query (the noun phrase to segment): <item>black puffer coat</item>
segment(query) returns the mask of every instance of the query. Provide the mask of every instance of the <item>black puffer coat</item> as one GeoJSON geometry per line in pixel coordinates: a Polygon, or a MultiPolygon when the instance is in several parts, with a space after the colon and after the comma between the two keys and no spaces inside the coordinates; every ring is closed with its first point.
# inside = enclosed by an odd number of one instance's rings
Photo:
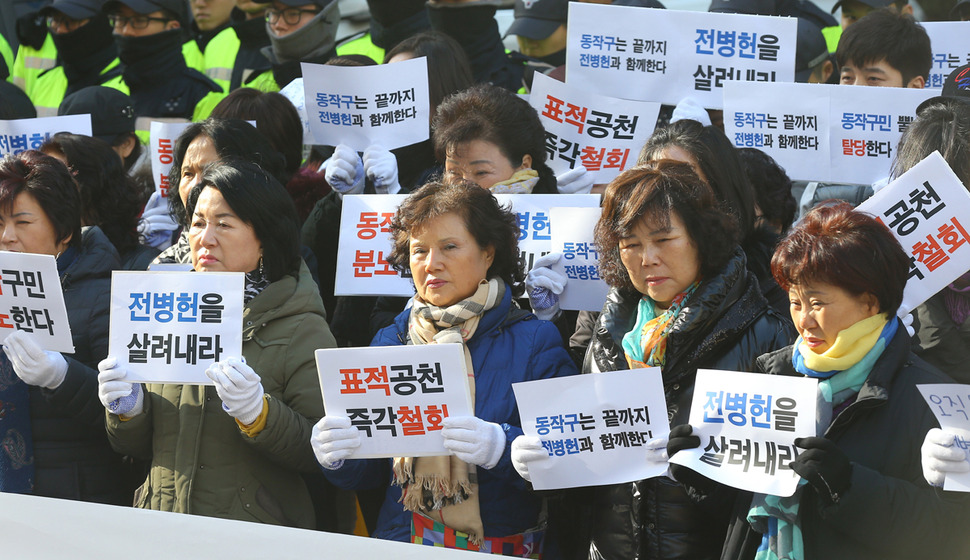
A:
{"type": "MultiPolygon", "coordinates": [[[[663,377],[671,426],[688,422],[696,370],[702,368],[753,372],[757,356],[789,345],[796,337],[791,323],[771,309],[754,276],[747,271],[744,253],[738,248],[718,276],[703,282],[680,312],[668,337],[663,377]]],[[[589,558],[616,560],[689,558],[694,560],[719,557],[736,491],[718,484],[718,490],[708,495],[690,494],[679,484],[664,476],[632,483],[589,489],[587,515],[590,537],[589,558]]],[[[583,372],[604,372],[629,369],[621,344],[622,337],[634,327],[641,294],[612,289],[597,323],[584,365],[583,372]]]]}

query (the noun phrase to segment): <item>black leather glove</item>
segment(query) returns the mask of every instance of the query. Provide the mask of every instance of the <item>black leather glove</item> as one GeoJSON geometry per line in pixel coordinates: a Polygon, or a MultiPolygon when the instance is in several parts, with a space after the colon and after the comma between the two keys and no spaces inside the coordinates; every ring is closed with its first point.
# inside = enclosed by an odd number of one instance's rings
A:
{"type": "MultiPolygon", "coordinates": [[[[672,477],[685,486],[694,489],[703,494],[709,494],[715,487],[715,482],[689,468],[669,462],[669,470],[672,477]]],[[[692,433],[692,427],[688,424],[682,424],[673,428],[668,435],[667,452],[669,457],[673,457],[678,451],[700,447],[701,443],[700,438],[692,433]]]]}
{"type": "Polygon", "coordinates": [[[48,29],[44,18],[39,17],[38,12],[30,12],[17,19],[15,28],[18,39],[21,43],[29,46],[37,50],[41,49],[46,39],[48,33],[48,29]]]}
{"type": "Polygon", "coordinates": [[[846,456],[831,440],[821,437],[808,437],[794,440],[795,445],[806,450],[798,455],[796,460],[790,463],[791,469],[811,484],[822,499],[832,504],[837,504],[850,485],[852,472],[852,465],[846,456]]]}

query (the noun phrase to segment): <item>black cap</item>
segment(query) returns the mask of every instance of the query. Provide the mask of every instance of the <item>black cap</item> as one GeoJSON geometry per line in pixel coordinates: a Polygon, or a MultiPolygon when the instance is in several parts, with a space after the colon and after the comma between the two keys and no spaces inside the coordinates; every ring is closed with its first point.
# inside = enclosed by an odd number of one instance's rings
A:
{"type": "Polygon", "coordinates": [[[87,19],[101,13],[101,7],[105,0],[56,0],[51,4],[46,6],[39,11],[39,15],[46,17],[52,15],[53,12],[60,12],[72,19],[79,20],[87,19]]]}
{"type": "MultiPolygon", "coordinates": [[[[894,0],[854,0],[874,9],[878,9],[885,8],[894,3],[894,0]]],[[[840,0],[831,8],[831,13],[835,13],[847,0],[840,0]]],[[[907,4],[908,1],[898,2],[902,4],[907,4]]]]}
{"type": "Polygon", "coordinates": [[[58,109],[58,116],[84,114],[90,114],[92,122],[92,136],[97,137],[111,144],[119,134],[134,133],[136,116],[130,97],[116,89],[102,86],[91,86],[82,89],[68,96],[63,100],[58,109]]]}
{"type": "Polygon", "coordinates": [[[639,7],[661,9],[667,9],[659,0],[613,0],[612,5],[617,6],[639,7]]]}
{"type": "Polygon", "coordinates": [[[926,100],[919,105],[916,112],[918,114],[931,105],[939,104],[960,103],[970,104],[970,64],[966,64],[952,71],[945,80],[942,90],[941,95],[926,100]]]}
{"type": "Polygon", "coordinates": [[[185,0],[110,0],[104,4],[102,9],[107,13],[115,12],[119,5],[125,5],[135,12],[143,15],[164,9],[176,14],[178,20],[183,27],[187,25],[189,21],[187,3],[185,0]]]}
{"type": "Polygon", "coordinates": [[[961,13],[970,6],[970,0],[959,0],[952,8],[949,14],[950,19],[954,21],[960,21],[961,13]]]}
{"type": "Polygon", "coordinates": [[[776,6],[774,0],[712,0],[707,12],[732,13],[756,15],[776,15],[776,6]]]}
{"type": "Polygon", "coordinates": [[[828,47],[820,28],[806,19],[798,18],[795,66],[795,82],[802,83],[807,83],[813,69],[829,57],[828,47]]]}
{"type": "Polygon", "coordinates": [[[506,35],[513,35],[535,40],[539,40],[547,38],[561,25],[567,22],[569,0],[516,0],[514,10],[514,21],[507,30],[506,35]]]}
{"type": "MultiPolygon", "coordinates": [[[[334,0],[277,0],[280,2],[288,6],[297,7],[309,4],[315,4],[322,8],[330,4],[334,0]]],[[[271,3],[275,0],[254,0],[255,3],[271,3]]]]}

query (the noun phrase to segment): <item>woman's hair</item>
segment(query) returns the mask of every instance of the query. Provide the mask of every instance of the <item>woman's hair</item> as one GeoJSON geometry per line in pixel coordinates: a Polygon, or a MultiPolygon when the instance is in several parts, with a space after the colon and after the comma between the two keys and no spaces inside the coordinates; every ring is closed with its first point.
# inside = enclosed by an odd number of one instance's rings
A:
{"type": "Polygon", "coordinates": [[[532,167],[541,176],[535,192],[557,192],[554,173],[546,164],[545,131],[535,110],[524,100],[501,87],[483,84],[473,86],[448,97],[438,107],[432,122],[432,137],[436,158],[442,162],[461,145],[476,140],[486,141],[496,145],[514,168],[519,167],[524,156],[528,154],[532,159],[532,167]]]}
{"type": "Polygon", "coordinates": [[[257,129],[247,122],[236,119],[210,119],[192,124],[186,128],[176,141],[174,148],[173,160],[169,177],[169,191],[172,195],[168,196],[170,212],[182,226],[186,226],[187,214],[178,192],[181,176],[181,167],[188,147],[197,137],[207,137],[212,142],[217,153],[221,159],[233,157],[256,163],[281,183],[285,177],[284,158],[257,129]]]}
{"type": "Polygon", "coordinates": [[[934,151],[939,151],[945,160],[967,189],[970,190],[970,105],[959,102],[941,102],[932,104],[922,110],[902,135],[892,167],[892,178],[899,177],[934,151]]]}
{"type": "Polygon", "coordinates": [[[187,198],[187,212],[192,213],[203,190],[208,187],[218,190],[232,210],[241,220],[253,227],[255,235],[262,245],[263,270],[268,280],[272,282],[298,270],[300,261],[299,246],[299,227],[295,208],[290,197],[278,180],[254,163],[237,158],[228,158],[206,166],[200,179],[187,198]]]}
{"type": "Polygon", "coordinates": [[[761,210],[762,216],[768,223],[779,226],[781,233],[787,232],[793,222],[797,213],[798,205],[792,192],[792,182],[783,168],[770,156],[764,152],[755,148],[741,148],[737,150],[740,157],[745,174],[754,190],[758,206],[761,210]]]}
{"type": "Polygon", "coordinates": [[[235,119],[246,121],[255,121],[257,129],[285,159],[286,180],[299,170],[302,160],[302,151],[303,125],[297,110],[286,97],[277,92],[264,92],[253,88],[243,87],[235,90],[218,103],[211,113],[210,118],[235,119]]]}
{"type": "Polygon", "coordinates": [[[489,278],[498,276],[508,284],[516,297],[522,294],[524,277],[518,245],[519,228],[516,214],[509,208],[501,206],[491,192],[468,182],[447,183],[430,182],[410,194],[399,207],[391,225],[393,241],[392,249],[386,260],[399,272],[410,271],[410,238],[412,233],[432,220],[449,213],[454,213],[461,217],[465,226],[480,248],[494,247],[495,252],[494,259],[487,273],[489,278]]]}
{"type": "Polygon", "coordinates": [[[81,221],[83,225],[98,225],[121,255],[137,247],[139,241],[137,226],[144,202],[133,179],[126,173],[123,163],[108,143],[97,138],[63,132],[55,135],[39,149],[49,155],[62,154],[66,160],[79,188],[81,221]]]}
{"type": "Polygon", "coordinates": [[[463,48],[456,41],[446,34],[436,31],[426,31],[406,38],[385,54],[384,60],[385,64],[399,54],[410,53],[415,58],[426,57],[429,73],[429,89],[432,115],[447,96],[466,89],[474,83],[469,60],[463,48]]]}
{"type": "Polygon", "coordinates": [[[771,261],[772,274],[782,289],[788,290],[794,285],[802,286],[814,283],[824,283],[836,286],[854,295],[869,293],[877,298],[881,311],[893,316],[901,303],[909,269],[909,258],[888,228],[870,215],[856,211],[851,204],[845,202],[821,203],[808,213],[780,242],[771,261]]]}
{"type": "Polygon", "coordinates": [[[710,187],[697,175],[689,164],[668,160],[657,160],[622,172],[607,187],[604,195],[602,214],[594,229],[594,237],[598,248],[600,276],[613,287],[631,290],[635,289],[620,257],[619,242],[631,234],[641,221],[647,220],[656,227],[669,226],[671,213],[676,213],[684,224],[691,241],[697,246],[701,277],[717,275],[731,258],[738,243],[737,227],[733,219],[721,209],[710,187]]]}
{"type": "Polygon", "coordinates": [[[34,197],[52,223],[58,244],[70,238],[69,245],[73,247],[79,247],[81,243],[81,204],[77,185],[68,168],[60,161],[39,151],[29,150],[16,155],[10,154],[0,160],[0,209],[10,212],[16,198],[20,193],[28,193],[34,197]]]}
{"type": "Polygon", "coordinates": [[[666,127],[657,129],[647,141],[640,153],[638,163],[644,163],[661,157],[661,152],[670,147],[678,147],[688,153],[693,159],[717,198],[734,217],[738,226],[741,240],[745,240],[753,229],[755,218],[755,193],[744,172],[737,150],[721,130],[711,126],[706,127],[693,120],[680,120],[666,127]]]}

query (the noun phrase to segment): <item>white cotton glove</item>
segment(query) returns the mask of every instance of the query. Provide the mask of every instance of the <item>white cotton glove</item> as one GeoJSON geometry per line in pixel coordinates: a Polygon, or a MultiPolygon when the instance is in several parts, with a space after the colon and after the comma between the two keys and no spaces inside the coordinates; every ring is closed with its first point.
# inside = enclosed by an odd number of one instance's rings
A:
{"type": "Polygon", "coordinates": [[[377,144],[366,147],[363,156],[363,167],[366,176],[372,180],[378,194],[397,194],[401,189],[398,178],[398,166],[396,157],[392,152],[377,144]]]}
{"type": "Polygon", "coordinates": [[[3,341],[3,350],[11,362],[14,371],[20,379],[29,385],[42,387],[53,390],[60,386],[66,376],[68,365],[64,357],[58,352],[45,351],[27,332],[16,330],[3,341]]]}
{"type": "Polygon", "coordinates": [[[901,317],[901,321],[911,338],[915,336],[915,331],[913,325],[914,321],[914,317],[912,313],[908,313],[901,317]]]}
{"type": "Polygon", "coordinates": [[[344,144],[340,144],[335,149],[333,155],[322,164],[319,170],[324,172],[326,180],[339,196],[350,194],[359,194],[364,191],[365,179],[363,162],[355,150],[344,144]]]}
{"type": "Polygon", "coordinates": [[[561,259],[563,253],[553,252],[536,259],[533,267],[529,272],[525,281],[527,294],[534,313],[539,319],[551,321],[556,319],[560,312],[559,299],[567,283],[567,276],[554,271],[550,267],[561,259]]]}
{"type": "Polygon", "coordinates": [[[511,461],[515,469],[524,480],[531,482],[531,476],[529,472],[529,464],[536,461],[540,461],[549,458],[549,453],[543,446],[540,438],[536,436],[529,436],[523,435],[515,438],[511,445],[511,461]]]}
{"type": "Polygon", "coordinates": [[[667,463],[669,458],[667,451],[668,437],[666,436],[650,439],[646,444],[647,453],[646,457],[648,462],[657,463],[667,463]]]}
{"type": "Polygon", "coordinates": [[[503,454],[505,447],[506,439],[504,431],[499,424],[488,422],[473,416],[460,416],[443,419],[441,433],[444,447],[452,452],[459,459],[467,463],[490,469],[497,465],[503,454]]]}
{"type": "Polygon", "coordinates": [[[593,175],[587,171],[584,166],[580,165],[575,168],[569,170],[557,176],[557,188],[560,194],[589,194],[594,184],[593,175]]]}
{"type": "Polygon", "coordinates": [[[711,126],[712,123],[709,115],[702,105],[692,97],[687,97],[678,102],[674,109],[670,121],[671,124],[683,120],[692,120],[698,122],[704,126],[711,126]]]}
{"type": "Polygon", "coordinates": [[[970,464],[965,451],[955,445],[955,434],[939,428],[931,428],[926,435],[921,450],[921,461],[924,478],[932,486],[942,487],[947,473],[963,473],[970,472],[970,464]]]}
{"type": "Polygon", "coordinates": [[[214,383],[218,395],[223,402],[223,409],[242,424],[247,426],[253,423],[261,413],[264,405],[263,397],[264,392],[260,377],[254,370],[237,358],[229,358],[225,360],[214,363],[206,369],[205,373],[214,383]]]}
{"type": "Polygon", "coordinates": [[[98,364],[99,373],[98,377],[99,387],[98,391],[99,399],[109,412],[127,418],[143,413],[144,395],[140,384],[123,381],[127,376],[127,371],[125,367],[120,365],[114,356],[109,356],[98,364]]]}
{"type": "Polygon", "coordinates": [[[361,445],[360,430],[352,426],[350,419],[342,416],[331,416],[327,415],[320,420],[313,426],[310,443],[317,460],[325,469],[332,470],[339,469],[347,458],[351,456],[361,445]]]}

